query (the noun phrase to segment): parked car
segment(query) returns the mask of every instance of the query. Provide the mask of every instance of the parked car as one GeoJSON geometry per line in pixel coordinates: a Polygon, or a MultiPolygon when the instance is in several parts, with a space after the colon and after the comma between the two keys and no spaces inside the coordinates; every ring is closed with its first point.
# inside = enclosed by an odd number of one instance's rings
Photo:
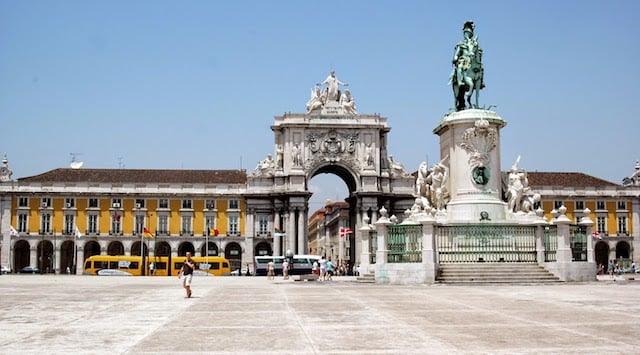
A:
{"type": "Polygon", "coordinates": [[[24,274],[39,274],[40,272],[39,268],[30,266],[26,266],[19,271],[19,273],[24,274]]]}
{"type": "Polygon", "coordinates": [[[1,266],[1,270],[0,273],[3,274],[7,274],[11,273],[11,269],[9,267],[5,266],[1,266]]]}

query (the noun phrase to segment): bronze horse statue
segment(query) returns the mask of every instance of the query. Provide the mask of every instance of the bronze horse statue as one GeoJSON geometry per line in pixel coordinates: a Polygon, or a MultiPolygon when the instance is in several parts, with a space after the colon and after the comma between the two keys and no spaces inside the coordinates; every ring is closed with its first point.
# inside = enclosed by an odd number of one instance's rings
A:
{"type": "Polygon", "coordinates": [[[454,95],[455,105],[457,111],[463,110],[469,108],[479,108],[479,98],[480,90],[484,88],[484,71],[482,63],[482,50],[477,46],[468,48],[470,55],[466,56],[460,56],[454,64],[456,67],[451,74],[450,81],[452,85],[454,95]],[[475,103],[472,105],[471,97],[475,91],[475,103]],[[458,77],[460,74],[461,78],[458,77]]]}

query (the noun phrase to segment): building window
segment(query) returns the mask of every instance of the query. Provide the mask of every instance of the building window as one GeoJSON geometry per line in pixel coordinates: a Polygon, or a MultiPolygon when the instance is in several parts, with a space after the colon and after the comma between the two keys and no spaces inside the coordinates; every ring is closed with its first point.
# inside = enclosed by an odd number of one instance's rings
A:
{"type": "Polygon", "coordinates": [[[192,200],[188,199],[184,199],[186,200],[182,200],[182,209],[192,209],[192,200]]]}
{"type": "Polygon", "coordinates": [[[99,206],[99,199],[95,198],[90,198],[88,201],[88,207],[91,208],[98,208],[99,206]]]}
{"type": "Polygon", "coordinates": [[[53,205],[52,204],[51,198],[42,198],[41,202],[41,206],[44,208],[49,208],[53,205]]]}
{"type": "Polygon", "coordinates": [[[625,216],[619,216],[618,219],[618,234],[627,234],[627,217],[625,216]]]}
{"type": "Polygon", "coordinates": [[[554,201],[554,209],[558,210],[559,208],[563,206],[563,201],[554,201]]]}
{"type": "Polygon", "coordinates": [[[122,207],[122,202],[120,198],[113,198],[112,201],[112,208],[118,208],[118,209],[122,207]]]}
{"type": "Polygon", "coordinates": [[[229,209],[239,209],[239,200],[235,200],[229,200],[229,209]]]}
{"type": "Polygon", "coordinates": [[[121,228],[121,216],[117,211],[113,213],[111,224],[111,233],[109,234],[113,234],[118,235],[122,233],[121,228]]]}
{"type": "Polygon", "coordinates": [[[20,197],[18,200],[18,207],[28,207],[28,198],[24,197],[20,197]]]}
{"type": "Polygon", "coordinates": [[[575,201],[575,210],[584,210],[584,201],[575,201]]]}
{"type": "Polygon", "coordinates": [[[205,204],[206,209],[212,210],[216,208],[216,201],[214,200],[207,200],[206,199],[205,204]]]}
{"type": "Polygon", "coordinates": [[[47,213],[43,213],[41,216],[41,223],[40,234],[47,234],[51,233],[51,214],[47,213]]]}
{"type": "Polygon", "coordinates": [[[134,233],[140,235],[143,233],[144,225],[145,227],[145,216],[143,215],[136,215],[135,218],[134,233]]]}
{"type": "Polygon", "coordinates": [[[228,219],[229,230],[228,231],[228,235],[236,236],[239,234],[238,225],[238,220],[239,220],[238,216],[229,216],[228,219]]]}
{"type": "Polygon", "coordinates": [[[87,234],[98,234],[98,215],[96,214],[89,214],[88,217],[87,234]]]}
{"type": "Polygon", "coordinates": [[[601,234],[605,234],[607,233],[606,224],[606,217],[601,216],[597,216],[599,217],[596,217],[597,231],[601,234]]]}
{"type": "Polygon", "coordinates": [[[64,227],[63,234],[68,235],[70,235],[74,233],[75,229],[75,216],[70,214],[65,214],[64,217],[64,227]]]}
{"type": "Polygon", "coordinates": [[[73,198],[65,198],[65,205],[63,205],[67,208],[75,208],[75,199],[73,198]]]}
{"type": "Polygon", "coordinates": [[[267,215],[258,215],[258,234],[261,235],[267,235],[269,231],[268,227],[269,223],[269,216],[267,215]]]}
{"type": "Polygon", "coordinates": [[[604,201],[597,201],[596,204],[596,209],[599,210],[606,210],[606,205],[604,201]]]}
{"type": "Polygon", "coordinates": [[[158,207],[162,209],[168,209],[169,207],[169,200],[167,199],[159,199],[158,203],[158,207]]]}
{"type": "Polygon", "coordinates": [[[184,235],[191,235],[192,233],[192,217],[190,216],[182,216],[182,221],[181,234],[184,235]]]}
{"type": "Polygon", "coordinates": [[[162,235],[168,235],[169,233],[169,216],[167,215],[159,215],[158,218],[158,229],[157,234],[162,235]]]}
{"type": "Polygon", "coordinates": [[[17,231],[20,233],[27,233],[28,231],[27,227],[28,225],[28,215],[26,214],[21,214],[23,213],[17,215],[18,219],[17,231]]]}
{"type": "Polygon", "coordinates": [[[617,204],[617,210],[624,210],[628,209],[626,207],[626,201],[618,201],[617,204]]]}
{"type": "Polygon", "coordinates": [[[143,199],[136,199],[135,202],[135,208],[141,209],[139,208],[145,208],[145,200],[143,199]]]}

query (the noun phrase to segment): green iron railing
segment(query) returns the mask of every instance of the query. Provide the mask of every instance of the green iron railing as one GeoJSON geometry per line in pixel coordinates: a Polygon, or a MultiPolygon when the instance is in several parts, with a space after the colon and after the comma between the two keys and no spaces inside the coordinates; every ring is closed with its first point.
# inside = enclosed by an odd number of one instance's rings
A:
{"type": "Polygon", "coordinates": [[[572,225],[570,228],[570,242],[572,253],[572,261],[587,261],[587,232],[586,227],[577,225],[572,225]]]}
{"type": "Polygon", "coordinates": [[[422,262],[422,225],[400,225],[389,225],[387,228],[387,263],[418,263],[422,262]]]}
{"type": "Polygon", "coordinates": [[[436,228],[436,247],[440,263],[477,262],[536,262],[535,226],[507,225],[457,225],[455,226],[440,226],[436,228]]]}
{"type": "Polygon", "coordinates": [[[557,262],[556,256],[557,246],[557,225],[551,225],[544,228],[543,233],[544,244],[545,250],[544,252],[545,262],[557,262]]]}

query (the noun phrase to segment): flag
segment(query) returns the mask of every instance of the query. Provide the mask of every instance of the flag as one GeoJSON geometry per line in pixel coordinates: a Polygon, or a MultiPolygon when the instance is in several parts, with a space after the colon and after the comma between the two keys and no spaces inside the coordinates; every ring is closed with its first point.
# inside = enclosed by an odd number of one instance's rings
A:
{"type": "Polygon", "coordinates": [[[83,236],[80,231],[78,227],[76,225],[75,227],[75,237],[77,238],[81,238],[83,236]]]}
{"type": "Polygon", "coordinates": [[[595,231],[592,233],[592,237],[595,239],[601,240],[602,238],[602,236],[598,233],[600,232],[595,231]]]}
{"type": "Polygon", "coordinates": [[[219,235],[219,231],[216,227],[214,230],[214,236],[218,236],[219,235]]]}
{"type": "Polygon", "coordinates": [[[147,228],[143,228],[143,236],[149,238],[154,238],[154,236],[147,228]]]}
{"type": "Polygon", "coordinates": [[[339,233],[340,231],[340,237],[342,238],[346,236],[348,234],[352,234],[353,232],[350,228],[344,227],[340,227],[339,233]]]}
{"type": "Polygon", "coordinates": [[[113,218],[115,222],[119,222],[121,217],[121,215],[116,211],[114,214],[113,218]]]}
{"type": "Polygon", "coordinates": [[[275,227],[274,230],[274,235],[277,236],[283,236],[287,233],[285,231],[278,227],[275,227]]]}
{"type": "Polygon", "coordinates": [[[19,234],[17,230],[12,226],[10,226],[10,236],[13,237],[18,236],[19,234]]]}

